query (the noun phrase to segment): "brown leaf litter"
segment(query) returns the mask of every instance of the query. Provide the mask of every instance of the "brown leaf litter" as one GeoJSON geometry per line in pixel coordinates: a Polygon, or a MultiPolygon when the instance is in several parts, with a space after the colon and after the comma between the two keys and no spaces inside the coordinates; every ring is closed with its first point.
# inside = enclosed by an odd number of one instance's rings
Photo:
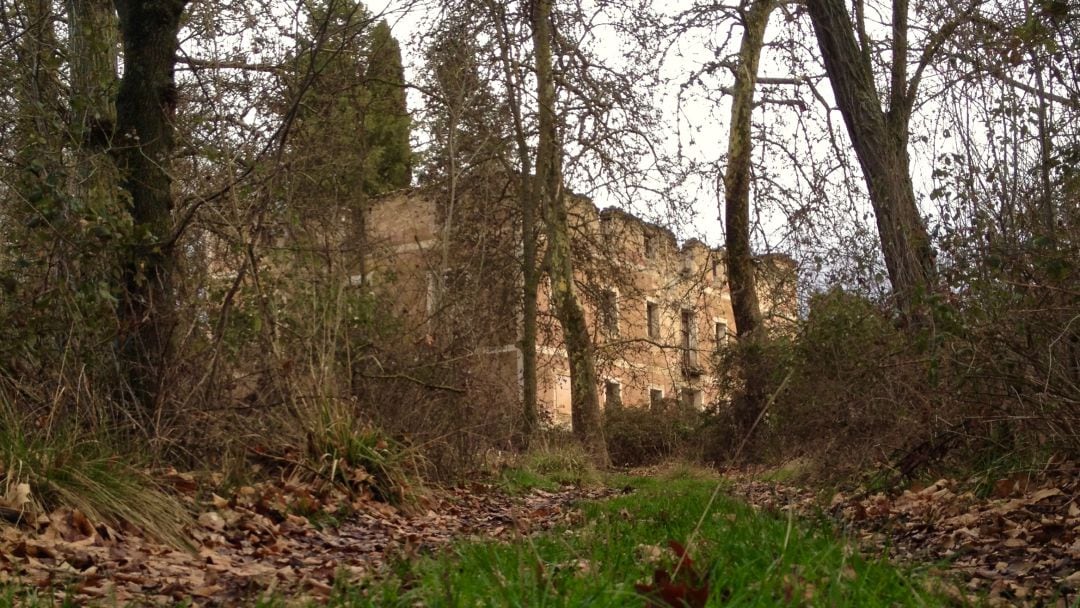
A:
{"type": "MultiPolygon", "coordinates": [[[[962,603],[979,601],[980,596],[987,598],[989,605],[1076,606],[1080,590],[1080,505],[1078,471],[1074,465],[1060,466],[1054,473],[1039,476],[1017,475],[997,482],[988,496],[982,498],[955,480],[942,479],[924,487],[914,486],[898,494],[836,494],[825,508],[840,521],[866,552],[883,554],[901,563],[941,563],[940,576],[933,579],[938,588],[962,603]]],[[[734,475],[735,492],[761,510],[790,510],[806,515],[823,510],[813,491],[734,475]]]]}
{"type": "Polygon", "coordinates": [[[245,604],[271,594],[318,599],[328,597],[338,576],[357,582],[376,575],[394,557],[408,558],[433,550],[453,540],[469,536],[508,539],[580,521],[572,502],[604,498],[612,491],[566,488],[556,492],[535,491],[524,497],[510,497],[482,485],[430,492],[421,503],[404,510],[370,499],[370,495],[357,497],[340,492],[317,492],[309,484],[286,482],[240,487],[231,496],[194,500],[198,487],[189,476],[172,472],[169,479],[201,511],[191,532],[192,551],[166,546],[131,528],[116,528],[90,520],[77,510],[61,509],[18,526],[0,526],[0,586],[15,582],[83,605],[97,601],[108,603],[165,604],[187,599],[198,605],[216,606],[245,604]],[[345,513],[324,530],[310,523],[345,513]]]}

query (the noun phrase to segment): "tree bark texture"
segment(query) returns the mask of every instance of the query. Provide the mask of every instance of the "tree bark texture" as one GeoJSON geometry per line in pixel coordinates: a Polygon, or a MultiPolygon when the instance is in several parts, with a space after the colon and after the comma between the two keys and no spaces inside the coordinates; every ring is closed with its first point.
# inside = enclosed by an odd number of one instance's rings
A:
{"type": "Polygon", "coordinates": [[[117,99],[117,142],[123,187],[127,194],[137,241],[125,264],[121,349],[133,397],[143,406],[152,406],[161,394],[164,370],[170,353],[170,336],[173,324],[171,278],[172,249],[171,236],[171,213],[173,204],[169,164],[174,142],[172,121],[177,101],[174,73],[175,56],[178,46],[177,36],[186,0],[114,0],[119,19],[124,60],[124,71],[117,99]]]}
{"type": "Polygon", "coordinates": [[[67,0],[69,18],[71,138],[80,144],[75,150],[76,180],[74,194],[84,207],[107,217],[115,217],[119,179],[115,161],[110,152],[116,120],[115,94],[118,82],[116,72],[118,26],[116,13],[110,0],[67,0]]]}
{"type": "Polygon", "coordinates": [[[936,280],[936,262],[929,236],[914,197],[907,146],[913,90],[906,90],[907,5],[905,0],[896,0],[893,12],[893,60],[889,111],[883,111],[867,49],[861,49],[856,41],[853,24],[842,0],[808,0],[807,5],[832,88],[862,169],[876,218],[883,255],[900,312],[910,321],[917,321],[926,315],[920,301],[934,288],[936,280]]]}
{"type": "Polygon", "coordinates": [[[51,222],[61,219],[61,194],[64,180],[62,152],[63,148],[63,125],[56,119],[59,113],[56,105],[62,89],[59,77],[58,44],[54,24],[56,17],[48,0],[28,0],[22,5],[21,24],[25,30],[15,43],[15,55],[20,68],[12,86],[17,109],[14,140],[19,144],[14,154],[17,165],[20,169],[15,185],[22,199],[28,201],[33,208],[27,211],[29,216],[51,222]]]}
{"type": "Polygon", "coordinates": [[[539,416],[537,378],[537,346],[538,292],[541,274],[538,265],[537,212],[539,206],[534,181],[529,178],[532,173],[532,164],[528,142],[528,138],[521,112],[521,92],[522,78],[511,53],[511,42],[505,18],[505,7],[494,0],[489,0],[487,4],[497,28],[497,36],[508,104],[511,113],[519,173],[518,196],[521,218],[523,288],[522,293],[522,328],[519,348],[522,359],[522,445],[527,448],[539,427],[539,416]]]}
{"type": "Polygon", "coordinates": [[[534,50],[536,64],[538,109],[538,140],[535,189],[542,207],[547,237],[547,258],[554,309],[563,331],[569,365],[571,388],[571,413],[573,432],[600,465],[607,467],[609,460],[603,434],[593,348],[584,312],[575,292],[567,206],[562,185],[562,151],[559,143],[552,55],[553,28],[551,24],[552,0],[534,0],[532,18],[534,50]]]}
{"type": "Polygon", "coordinates": [[[756,282],[754,261],[750,243],[750,191],[752,144],[751,127],[757,76],[764,35],[770,15],[776,5],[775,0],[754,0],[743,15],[744,27],[735,74],[728,145],[728,162],[724,176],[727,273],[737,334],[740,345],[740,364],[744,385],[743,393],[736,403],[735,417],[739,432],[748,432],[765,402],[769,373],[765,362],[755,343],[763,334],[761,313],[756,282]]]}
{"type": "Polygon", "coordinates": [[[523,403],[523,435],[526,446],[539,428],[539,417],[537,379],[537,345],[538,294],[540,274],[537,264],[537,255],[536,218],[537,202],[527,177],[522,177],[519,194],[521,209],[523,284],[523,312],[521,345],[522,361],[523,403]]]}

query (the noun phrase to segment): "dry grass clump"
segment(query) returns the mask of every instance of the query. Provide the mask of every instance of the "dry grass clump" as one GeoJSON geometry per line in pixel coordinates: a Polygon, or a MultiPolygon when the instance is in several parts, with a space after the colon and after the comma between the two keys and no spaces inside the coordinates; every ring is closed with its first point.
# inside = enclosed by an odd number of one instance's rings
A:
{"type": "Polygon", "coordinates": [[[184,528],[191,522],[189,513],[175,497],[164,492],[149,473],[132,463],[139,461],[130,453],[120,453],[104,431],[93,432],[52,424],[47,417],[35,419],[19,414],[14,407],[7,391],[0,387],[0,511],[7,519],[26,520],[64,506],[79,510],[93,522],[115,526],[134,525],[150,536],[179,547],[188,547],[184,528]]]}

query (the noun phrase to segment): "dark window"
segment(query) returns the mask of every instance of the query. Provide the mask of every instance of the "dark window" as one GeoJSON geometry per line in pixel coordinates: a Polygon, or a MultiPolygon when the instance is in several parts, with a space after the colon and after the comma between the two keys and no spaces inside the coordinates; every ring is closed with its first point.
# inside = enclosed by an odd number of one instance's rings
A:
{"type": "Polygon", "coordinates": [[[646,233],[644,236],[644,252],[647,259],[652,260],[656,259],[657,255],[658,243],[655,235],[646,233]]]}
{"type": "Polygon", "coordinates": [[[659,307],[657,303],[653,302],[647,302],[647,334],[649,338],[656,339],[660,338],[660,322],[659,307]]]}
{"type": "Polygon", "coordinates": [[[650,407],[655,409],[661,407],[664,396],[664,393],[662,389],[650,389],[649,393],[650,399],[650,407]]]}
{"type": "Polygon", "coordinates": [[[621,407],[621,385],[615,381],[610,380],[605,383],[605,407],[621,407]]]}
{"type": "Polygon", "coordinates": [[[617,293],[613,290],[605,290],[601,296],[601,303],[600,312],[602,328],[608,336],[617,336],[619,332],[618,305],[618,298],[617,293]]]}
{"type": "Polygon", "coordinates": [[[681,316],[680,339],[681,341],[680,346],[683,352],[683,364],[687,367],[697,367],[697,357],[694,312],[689,310],[683,310],[681,316]]]}
{"type": "Polygon", "coordinates": [[[722,284],[726,281],[726,277],[724,263],[722,259],[714,259],[712,263],[712,274],[713,282],[722,284]]]}
{"type": "Polygon", "coordinates": [[[701,409],[702,405],[702,391],[697,389],[687,388],[683,388],[681,394],[682,404],[688,408],[701,409]]]}
{"type": "Polygon", "coordinates": [[[614,225],[611,216],[601,216],[600,221],[601,233],[604,238],[610,240],[613,236],[614,225]]]}

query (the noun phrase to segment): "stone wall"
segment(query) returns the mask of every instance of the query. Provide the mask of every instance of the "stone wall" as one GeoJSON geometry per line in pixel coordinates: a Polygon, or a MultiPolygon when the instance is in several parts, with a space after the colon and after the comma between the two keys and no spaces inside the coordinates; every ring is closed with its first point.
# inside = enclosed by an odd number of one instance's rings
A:
{"type": "MultiPolygon", "coordinates": [[[[712,356],[735,332],[722,249],[713,249],[694,239],[681,245],[670,231],[613,207],[599,211],[589,200],[575,196],[570,202],[578,294],[584,304],[596,347],[603,406],[648,407],[656,398],[683,399],[700,407],[720,398],[712,374],[712,356]]],[[[438,341],[446,323],[469,335],[461,346],[475,354],[520,361],[517,342],[520,334],[520,244],[511,200],[482,200],[466,195],[456,199],[456,221],[446,233],[445,193],[410,191],[391,195],[377,202],[368,216],[369,241],[378,245],[372,257],[370,283],[400,303],[399,310],[414,321],[414,339],[438,341]],[[438,275],[469,276],[441,295],[435,287],[438,275]],[[438,309],[451,305],[454,313],[439,320],[438,309]],[[442,234],[451,234],[448,252],[443,250],[442,234]]],[[[569,425],[569,374],[558,324],[550,313],[548,282],[543,280],[540,291],[539,396],[552,424],[569,425]]],[[[794,264],[783,256],[764,256],[761,260],[764,305],[795,318],[794,264]],[[771,293],[778,286],[783,296],[771,293]]],[[[507,364],[495,368],[509,375],[507,364]]]]}

